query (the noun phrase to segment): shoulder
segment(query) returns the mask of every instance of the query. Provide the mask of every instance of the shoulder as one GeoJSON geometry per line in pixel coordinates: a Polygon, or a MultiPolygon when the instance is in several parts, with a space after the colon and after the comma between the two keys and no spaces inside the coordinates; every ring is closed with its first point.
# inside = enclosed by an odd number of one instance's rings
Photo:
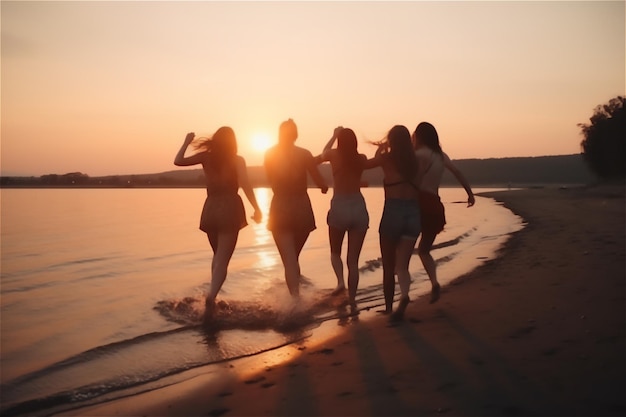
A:
{"type": "Polygon", "coordinates": [[[246,166],[246,162],[244,158],[242,156],[238,155],[236,155],[235,159],[235,163],[236,163],[238,167],[244,167],[246,166]]]}
{"type": "Polygon", "coordinates": [[[266,160],[273,157],[275,155],[276,151],[276,146],[273,146],[266,150],[266,151],[264,155],[264,159],[266,159],[266,160]]]}
{"type": "Polygon", "coordinates": [[[308,159],[313,157],[312,153],[308,150],[307,149],[295,146],[294,149],[295,154],[300,157],[308,159]]]}

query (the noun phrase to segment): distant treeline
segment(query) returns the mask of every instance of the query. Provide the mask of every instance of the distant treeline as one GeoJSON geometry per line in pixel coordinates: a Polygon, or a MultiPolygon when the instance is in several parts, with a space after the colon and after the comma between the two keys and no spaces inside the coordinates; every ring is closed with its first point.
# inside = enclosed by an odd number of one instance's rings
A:
{"type": "MultiPolygon", "coordinates": [[[[454,160],[455,164],[464,174],[473,187],[522,187],[543,184],[556,184],[560,185],[596,183],[597,179],[588,168],[580,154],[573,155],[482,159],[472,159],[454,160]]],[[[50,174],[37,177],[28,177],[6,176],[0,177],[0,186],[4,188],[41,188],[45,187],[74,188],[157,188],[205,187],[204,174],[201,169],[182,169],[153,174],[118,175],[94,177],[78,172],[62,174],[50,174]]],[[[253,187],[264,187],[268,185],[263,167],[251,166],[248,170],[253,187]]],[[[377,168],[363,172],[363,182],[370,186],[382,186],[382,171],[377,168]]],[[[459,186],[456,180],[447,170],[442,181],[442,186],[459,186]]],[[[328,163],[320,167],[323,176],[332,184],[332,175],[328,163]]]]}

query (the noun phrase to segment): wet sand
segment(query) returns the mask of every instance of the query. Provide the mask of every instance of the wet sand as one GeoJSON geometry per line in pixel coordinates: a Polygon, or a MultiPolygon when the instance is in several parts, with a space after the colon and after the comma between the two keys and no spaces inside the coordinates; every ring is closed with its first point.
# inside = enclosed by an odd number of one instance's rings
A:
{"type": "Polygon", "coordinates": [[[393,416],[538,416],[543,415],[626,416],[626,230],[624,185],[565,189],[550,188],[486,193],[525,219],[527,226],[510,238],[498,256],[444,288],[439,302],[429,305],[427,296],[411,301],[404,322],[391,327],[386,317],[369,310],[357,318],[328,322],[302,342],[254,357],[222,364],[189,380],[156,390],[73,411],[71,415],[92,416],[393,416]],[[338,324],[343,326],[339,335],[328,339],[325,334],[335,332],[338,324]]]}

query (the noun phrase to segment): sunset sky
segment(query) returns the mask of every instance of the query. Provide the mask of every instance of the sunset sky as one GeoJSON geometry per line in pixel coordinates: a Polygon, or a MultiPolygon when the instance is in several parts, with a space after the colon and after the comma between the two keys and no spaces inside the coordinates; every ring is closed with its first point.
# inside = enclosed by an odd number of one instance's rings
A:
{"type": "Polygon", "coordinates": [[[394,124],[404,124],[412,131],[420,121],[429,121],[438,128],[443,149],[454,159],[579,154],[581,137],[579,123],[587,123],[595,107],[625,93],[625,6],[623,1],[548,1],[320,2],[107,1],[39,2],[1,1],[1,175],[39,175],[80,171],[90,176],[155,173],[176,169],[172,161],[187,131],[207,136],[224,124],[236,129],[240,153],[250,165],[261,165],[264,148],[275,141],[279,123],[293,117],[299,129],[298,145],[318,154],[338,124],[355,130],[361,151],[371,157],[376,149],[366,142],[381,139],[394,124]]]}

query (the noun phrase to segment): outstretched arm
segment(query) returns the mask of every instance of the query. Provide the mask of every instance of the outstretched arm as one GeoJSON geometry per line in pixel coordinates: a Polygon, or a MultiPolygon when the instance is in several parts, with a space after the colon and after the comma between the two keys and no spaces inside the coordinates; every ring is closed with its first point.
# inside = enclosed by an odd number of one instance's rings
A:
{"type": "Polygon", "coordinates": [[[307,170],[311,176],[316,185],[320,188],[323,194],[326,194],[328,190],[328,186],[325,180],[321,174],[318,168],[318,164],[315,157],[307,151],[308,155],[306,161],[307,170]]]}
{"type": "Polygon", "coordinates": [[[468,207],[474,206],[475,202],[475,198],[472,190],[469,183],[461,172],[451,161],[445,154],[444,159],[444,165],[456,178],[463,187],[467,193],[468,197],[468,207]]]}
{"type": "Polygon", "coordinates": [[[245,161],[242,157],[237,157],[237,171],[239,184],[250,203],[254,209],[254,213],[251,217],[256,223],[260,223],[262,219],[262,214],[257,202],[253,189],[251,185],[247,171],[247,167],[245,161]]]}
{"type": "Polygon", "coordinates": [[[364,163],[364,169],[369,169],[377,167],[381,165],[383,156],[388,150],[388,145],[386,142],[378,144],[374,157],[367,159],[364,163]]]}
{"type": "Polygon", "coordinates": [[[185,153],[189,145],[195,137],[195,133],[191,132],[186,135],[186,136],[183,144],[176,155],[174,162],[175,166],[186,166],[195,165],[203,162],[204,152],[199,153],[189,157],[185,157],[185,153]]]}

